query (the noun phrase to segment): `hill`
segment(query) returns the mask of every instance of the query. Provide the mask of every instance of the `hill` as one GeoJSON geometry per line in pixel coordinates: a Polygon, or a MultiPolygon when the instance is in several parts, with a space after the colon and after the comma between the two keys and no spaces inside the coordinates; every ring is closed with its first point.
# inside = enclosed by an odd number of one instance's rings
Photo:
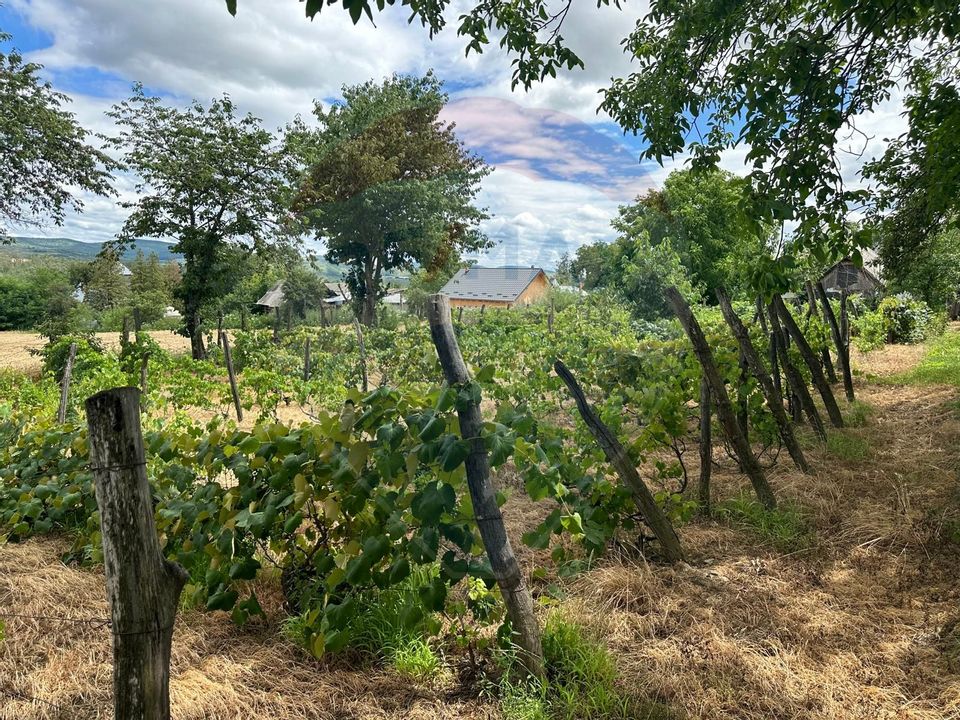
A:
{"type": "MultiPolygon", "coordinates": [[[[14,237],[14,243],[0,248],[0,252],[25,257],[40,255],[65,258],[73,260],[91,260],[101,251],[102,243],[84,242],[68,238],[14,237]]],[[[124,252],[123,260],[132,260],[136,255],[138,250],[142,250],[145,254],[156,253],[161,261],[178,260],[183,256],[170,251],[171,244],[162,241],[141,239],[137,241],[134,247],[124,252]]]]}

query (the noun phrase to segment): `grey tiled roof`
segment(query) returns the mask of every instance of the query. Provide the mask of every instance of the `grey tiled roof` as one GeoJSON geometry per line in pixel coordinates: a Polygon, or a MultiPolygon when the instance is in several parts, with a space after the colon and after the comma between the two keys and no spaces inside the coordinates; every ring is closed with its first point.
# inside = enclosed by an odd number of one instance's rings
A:
{"type": "Polygon", "coordinates": [[[440,291],[451,298],[482,301],[514,302],[538,275],[544,271],[540,268],[530,267],[508,267],[494,268],[472,267],[457,272],[440,291]]]}
{"type": "Polygon", "coordinates": [[[281,307],[284,298],[283,293],[283,280],[276,282],[255,304],[272,308],[281,307]]]}

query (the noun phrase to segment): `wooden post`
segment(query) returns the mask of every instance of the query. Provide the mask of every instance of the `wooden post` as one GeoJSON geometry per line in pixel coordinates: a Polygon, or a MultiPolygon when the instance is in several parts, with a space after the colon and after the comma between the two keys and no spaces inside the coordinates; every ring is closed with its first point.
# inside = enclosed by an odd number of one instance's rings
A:
{"type": "Polygon", "coordinates": [[[232,361],[232,356],[228,339],[224,332],[223,339],[223,345],[224,357],[228,373],[229,382],[238,422],[242,422],[243,415],[234,368],[232,361]]]}
{"type": "Polygon", "coordinates": [[[130,317],[125,314],[122,319],[121,348],[121,349],[126,348],[130,341],[130,317]]]}
{"type": "Polygon", "coordinates": [[[708,380],[718,416],[743,470],[750,480],[760,502],[769,509],[776,508],[776,499],[767,479],[749,444],[741,431],[732,405],[724,383],[715,364],[712,353],[700,327],[687,302],[675,287],[670,287],[664,292],[668,301],[690,340],[696,355],[708,380]]]}
{"type": "Polygon", "coordinates": [[[811,472],[809,466],[793,432],[793,428],[783,406],[783,398],[763,364],[761,357],[750,340],[748,332],[742,321],[735,313],[728,297],[723,289],[717,288],[716,293],[722,313],[740,348],[741,355],[746,361],[751,371],[760,384],[769,408],[777,424],[779,433],[792,459],[799,469],[805,473],[811,472]]]}
{"type": "MultiPolygon", "coordinates": [[[[831,384],[835,384],[838,380],[828,347],[826,345],[821,348],[821,364],[828,380],[831,384]]],[[[820,314],[817,308],[817,298],[812,281],[806,280],[805,287],[808,304],[807,323],[813,317],[820,318],[820,314]]]]}
{"type": "Polygon", "coordinates": [[[275,344],[280,344],[280,338],[279,334],[280,328],[280,308],[278,305],[275,310],[273,329],[273,337],[272,339],[275,344]]]}
{"type": "Polygon", "coordinates": [[[701,379],[700,388],[700,420],[699,424],[700,432],[699,442],[700,468],[698,488],[698,499],[701,513],[708,516],[711,514],[711,497],[710,482],[712,470],[712,451],[711,398],[709,382],[705,376],[701,379]]]}
{"type": "Polygon", "coordinates": [[[58,423],[63,424],[66,420],[68,405],[69,393],[71,381],[73,365],[75,360],[77,346],[74,341],[69,348],[67,360],[61,381],[61,394],[57,417],[58,423]]]}
{"type": "Polygon", "coordinates": [[[139,307],[133,307],[133,318],[134,332],[139,333],[142,328],[142,315],[141,311],[139,307]]]}
{"type": "Polygon", "coordinates": [[[462,319],[464,310],[464,306],[460,306],[458,312],[457,322],[458,324],[462,324],[462,319]]]}
{"type": "Polygon", "coordinates": [[[824,315],[830,328],[840,363],[846,397],[849,402],[854,402],[854,391],[849,359],[849,348],[844,343],[840,328],[822,281],[815,284],[815,288],[820,299],[824,315]]]}
{"type": "Polygon", "coordinates": [[[547,318],[548,332],[552,334],[553,333],[555,312],[555,303],[553,298],[551,298],[550,303],[549,313],[547,318]]]}
{"type": "Polygon", "coordinates": [[[306,383],[309,379],[311,367],[310,366],[310,354],[311,338],[307,337],[305,342],[303,370],[303,379],[306,383]]]}
{"type": "Polygon", "coordinates": [[[142,395],[146,395],[147,390],[148,368],[148,360],[149,356],[148,354],[144,354],[141,361],[140,376],[140,390],[142,395]]]}
{"type": "Polygon", "coordinates": [[[367,362],[364,339],[362,329],[358,319],[354,317],[354,322],[355,332],[357,337],[361,368],[362,380],[362,388],[363,392],[368,392],[368,381],[367,362]]]}
{"type": "MultiPolygon", "coordinates": [[[[822,420],[810,394],[803,376],[793,364],[789,356],[784,342],[778,342],[777,345],[781,363],[787,378],[790,390],[796,394],[800,405],[819,438],[824,441],[826,440],[826,432],[822,420]]],[[[779,321],[778,315],[772,301],[769,307],[769,318],[773,332],[782,337],[784,333],[779,321]]]]}
{"type": "Polygon", "coordinates": [[[223,328],[223,312],[218,312],[217,329],[217,343],[222,349],[225,343],[225,334],[223,328]]]}
{"type": "Polygon", "coordinates": [[[139,413],[140,392],[135,388],[126,387],[103,391],[86,400],[86,409],[89,432],[90,461],[100,519],[107,597],[110,605],[114,663],[114,715],[117,720],[169,720],[169,666],[174,622],[180,594],[189,574],[179,565],[166,561],[161,552],[155,523],[151,489],[147,477],[139,413]]]}
{"type": "Polygon", "coordinates": [[[831,388],[824,374],[820,363],[792,315],[780,296],[774,295],[773,303],[784,326],[796,344],[800,354],[810,371],[813,384],[819,392],[832,425],[838,428],[843,427],[843,420],[842,415],[831,388]]]}
{"type": "Polygon", "coordinates": [[[323,327],[327,326],[327,322],[325,308],[326,303],[321,298],[318,305],[320,314],[321,322],[321,326],[323,327]]]}
{"type": "Polygon", "coordinates": [[[554,370],[564,383],[574,398],[579,412],[585,423],[621,479],[631,490],[635,503],[660,543],[665,559],[672,563],[682,561],[683,555],[679,540],[669,520],[665,515],[639,474],[633,462],[619,440],[602,421],[588,402],[581,388],[573,375],[561,360],[554,362],[554,370]]]}
{"type": "MultiPolygon", "coordinates": [[[[483,421],[478,403],[467,403],[457,410],[461,436],[470,444],[470,452],[465,461],[466,476],[476,522],[495,578],[501,590],[514,635],[520,648],[520,660],[524,668],[533,676],[544,677],[544,669],[540,630],[535,614],[533,601],[513,551],[496,498],[486,446],[482,437],[483,421]]],[[[428,319],[432,336],[446,381],[451,386],[460,386],[470,383],[471,379],[457,343],[451,317],[448,297],[436,293],[428,299],[428,319]]]]}

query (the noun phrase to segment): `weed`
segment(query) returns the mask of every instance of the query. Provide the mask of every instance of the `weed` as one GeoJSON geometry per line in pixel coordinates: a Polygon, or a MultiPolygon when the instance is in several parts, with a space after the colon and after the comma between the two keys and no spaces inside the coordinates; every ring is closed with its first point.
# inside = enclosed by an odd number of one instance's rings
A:
{"type": "Polygon", "coordinates": [[[870,445],[864,438],[842,431],[835,431],[828,434],[827,446],[827,450],[833,455],[841,459],[849,461],[863,461],[870,455],[870,445]]]}
{"type": "Polygon", "coordinates": [[[405,639],[394,647],[388,648],[386,652],[389,662],[399,674],[419,682],[426,682],[436,678],[441,675],[443,668],[443,660],[440,656],[427,641],[421,638],[405,639]]]}
{"type": "Polygon", "coordinates": [[[867,403],[860,401],[855,401],[848,404],[844,416],[844,422],[847,427],[865,427],[870,416],[874,413],[874,409],[867,403]]]}
{"type": "Polygon", "coordinates": [[[766,542],[783,552],[794,552],[814,545],[815,537],[809,522],[798,507],[789,503],[781,503],[775,510],[769,510],[755,500],[745,495],[720,503],[716,510],[716,514],[719,518],[752,531],[766,542]]]}
{"type": "Polygon", "coordinates": [[[896,379],[901,382],[924,385],[929,384],[939,384],[960,387],[960,333],[954,332],[949,332],[942,335],[932,342],[926,355],[920,363],[911,370],[899,375],[896,379]]]}

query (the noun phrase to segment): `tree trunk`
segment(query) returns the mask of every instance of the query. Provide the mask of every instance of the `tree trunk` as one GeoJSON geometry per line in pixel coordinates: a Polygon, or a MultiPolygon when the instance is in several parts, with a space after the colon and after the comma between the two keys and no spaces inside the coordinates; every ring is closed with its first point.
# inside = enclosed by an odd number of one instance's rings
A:
{"type": "Polygon", "coordinates": [[[754,377],[758,380],[767,402],[777,424],[780,435],[793,461],[802,472],[807,473],[811,471],[793,432],[793,428],[785,411],[781,394],[774,384],[771,376],[767,371],[759,354],[750,340],[747,329],[734,311],[728,297],[723,289],[718,288],[716,294],[723,315],[738,343],[742,357],[744,357],[754,377]]]}
{"type": "MultiPolygon", "coordinates": [[[[798,396],[800,406],[803,410],[819,438],[824,441],[826,440],[826,432],[821,418],[814,402],[807,388],[806,383],[798,369],[793,365],[784,342],[778,342],[777,346],[782,366],[786,375],[790,389],[798,396]]],[[[769,308],[769,319],[774,333],[783,337],[783,331],[775,307],[771,304],[769,308]]]]}
{"type": "Polygon", "coordinates": [[[73,365],[75,360],[77,346],[75,342],[70,345],[66,363],[61,381],[61,393],[57,417],[58,423],[65,424],[68,407],[69,393],[71,382],[73,365]]]}
{"type": "Polygon", "coordinates": [[[820,299],[824,315],[827,320],[837,351],[838,358],[840,363],[846,397],[849,402],[853,402],[855,398],[849,359],[849,347],[844,343],[841,330],[825,289],[821,281],[816,283],[815,288],[820,299]]]}
{"type": "Polygon", "coordinates": [[[155,524],[151,490],[147,477],[139,414],[140,392],[135,388],[117,388],[96,394],[86,401],[91,463],[100,518],[107,597],[110,604],[114,662],[114,713],[116,720],[168,720],[170,716],[169,699],[169,666],[174,622],[180,594],[188,576],[183,567],[165,560],[161,552],[155,524]]]}
{"type": "Polygon", "coordinates": [[[749,442],[749,428],[748,421],[749,417],[748,394],[746,389],[746,385],[749,375],[746,359],[741,351],[738,363],[740,370],[738,381],[737,394],[737,418],[745,439],[749,442]]]}
{"type": "MultiPolygon", "coordinates": [[[[470,452],[465,461],[466,476],[476,522],[495,578],[501,591],[516,641],[520,649],[519,657],[522,665],[531,675],[542,678],[545,673],[539,625],[535,616],[533,600],[515,557],[496,498],[486,446],[482,437],[483,423],[479,404],[467,403],[457,410],[461,436],[470,444],[470,452]]],[[[460,386],[470,383],[471,379],[457,343],[450,314],[449,300],[446,296],[435,294],[428,299],[428,316],[431,333],[446,381],[451,386],[460,386]]]]}
{"type": "Polygon", "coordinates": [[[776,499],[763,471],[741,431],[723,380],[715,364],[712,353],[700,327],[686,301],[675,287],[670,287],[664,292],[668,301],[688,336],[710,386],[711,393],[715,402],[717,415],[745,473],[750,480],[760,502],[769,509],[776,508],[776,499]]]}
{"type": "Polygon", "coordinates": [[[554,363],[554,370],[564,383],[574,398],[579,412],[588,428],[597,441],[611,465],[615,468],[620,478],[630,489],[638,508],[660,543],[664,558],[671,563],[679,562],[684,558],[679,540],[674,529],[637,471],[635,465],[618,439],[602,421],[588,402],[581,388],[572,374],[560,359],[554,363]]]}
{"type": "Polygon", "coordinates": [[[699,444],[700,466],[698,489],[698,497],[701,513],[709,516],[711,512],[711,497],[710,482],[712,470],[712,453],[711,398],[709,382],[705,376],[701,379],[700,388],[700,431],[699,444]]]}
{"type": "Polygon", "coordinates": [[[202,360],[206,358],[206,349],[203,342],[200,313],[198,308],[185,307],[185,320],[186,328],[191,344],[191,355],[194,360],[202,360]]]}
{"type": "Polygon", "coordinates": [[[775,307],[784,326],[796,344],[799,352],[811,373],[812,382],[819,392],[832,425],[838,428],[843,427],[843,420],[842,415],[831,388],[824,374],[820,363],[789,310],[780,296],[775,295],[773,301],[775,307]]]}
{"type": "Polygon", "coordinates": [[[368,392],[368,383],[367,360],[363,332],[360,323],[355,319],[354,323],[356,336],[358,343],[358,349],[360,361],[360,365],[362,380],[362,388],[363,392],[368,392]]]}

